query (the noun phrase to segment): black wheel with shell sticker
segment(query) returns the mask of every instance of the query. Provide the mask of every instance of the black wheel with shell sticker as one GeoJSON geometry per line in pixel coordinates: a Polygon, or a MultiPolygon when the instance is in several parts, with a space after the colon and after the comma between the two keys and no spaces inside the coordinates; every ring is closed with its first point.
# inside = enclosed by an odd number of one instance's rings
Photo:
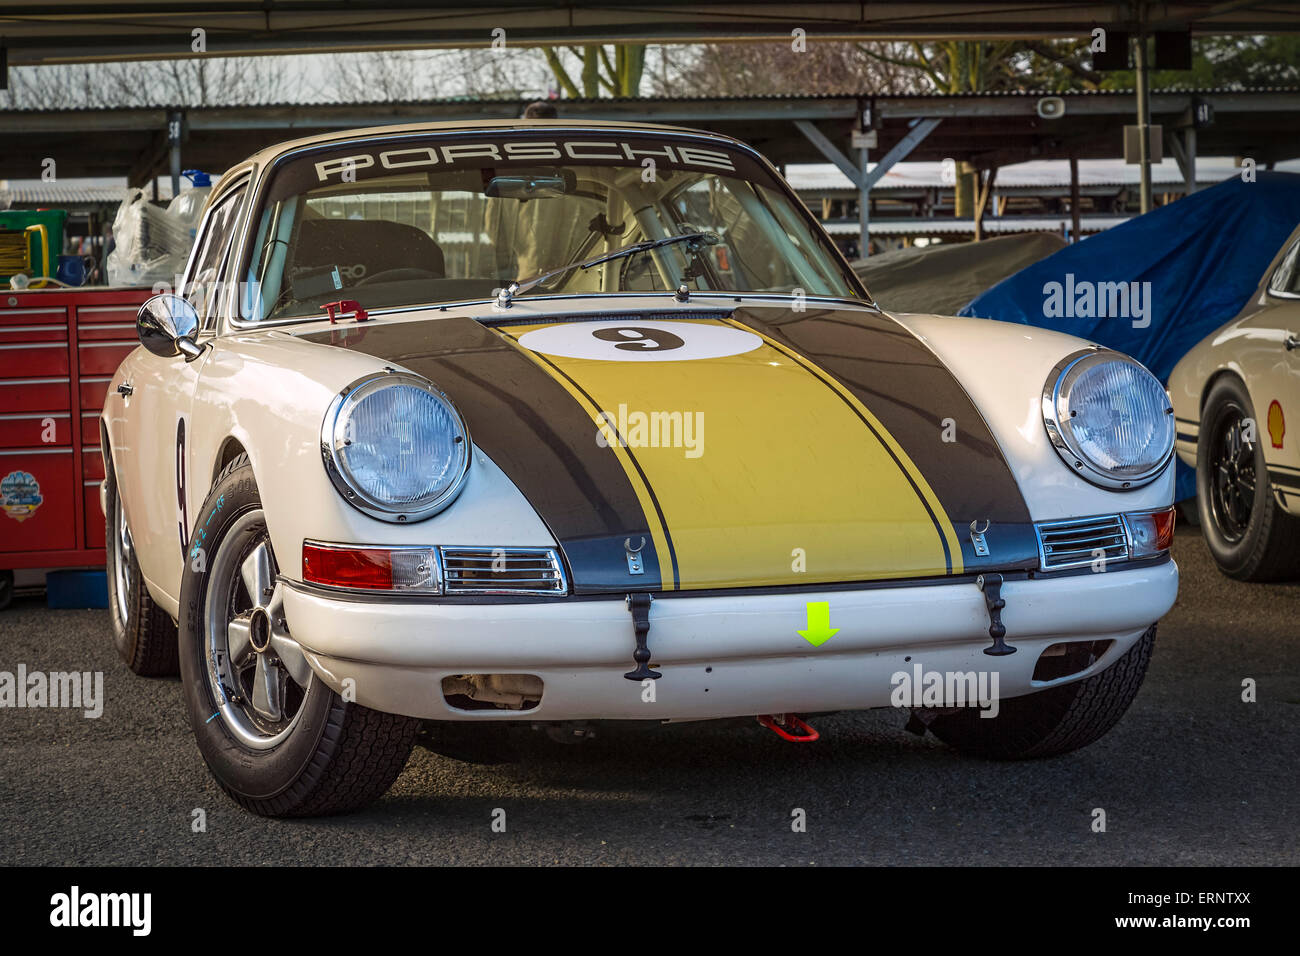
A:
{"type": "Polygon", "coordinates": [[[200,511],[191,540],[181,589],[180,666],[186,706],[200,752],[222,788],[246,810],[269,817],[316,816],[356,811],[382,796],[404,768],[420,725],[418,719],[379,712],[342,698],[313,673],[287,622],[277,562],[248,456],[239,455],[221,472],[200,511]]]}
{"type": "Polygon", "coordinates": [[[1279,581],[1300,575],[1300,520],[1281,509],[1270,480],[1263,446],[1267,438],[1263,423],[1256,420],[1253,405],[1243,381],[1227,374],[1216,381],[1206,397],[1198,439],[1197,458],[1197,507],[1204,540],[1217,566],[1227,576],[1246,581],[1279,581]]]}

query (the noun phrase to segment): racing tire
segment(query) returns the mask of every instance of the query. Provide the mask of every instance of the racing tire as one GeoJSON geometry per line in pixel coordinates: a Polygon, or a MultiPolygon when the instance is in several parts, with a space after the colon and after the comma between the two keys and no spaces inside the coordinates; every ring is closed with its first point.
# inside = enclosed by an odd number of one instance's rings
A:
{"type": "Polygon", "coordinates": [[[1197,453],[1197,508],[1205,542],[1216,564],[1225,575],[1242,581],[1263,582],[1295,577],[1300,570],[1300,520],[1280,508],[1268,477],[1259,423],[1244,384],[1232,375],[1217,380],[1207,397],[1199,433],[1197,453]],[[1243,424],[1247,419],[1256,422],[1254,442],[1243,441],[1243,424]]]}
{"type": "Polygon", "coordinates": [[[1088,678],[1000,702],[998,716],[991,718],[981,717],[978,707],[940,713],[928,721],[928,728],[938,739],[964,753],[1000,760],[1030,759],[1057,756],[1083,747],[1102,737],[1118,722],[1136,696],[1144,678],[1152,651],[1156,630],[1154,623],[1131,649],[1108,668],[1088,678]]]}
{"type": "Polygon", "coordinates": [[[188,552],[181,590],[180,665],[186,709],[200,752],[219,785],[236,803],[254,814],[276,817],[322,816],[356,811],[382,796],[404,768],[421,722],[417,719],[376,711],[343,699],[311,671],[283,616],[282,590],[253,472],[246,455],[237,456],[219,475],[202,508],[188,552]]]}
{"type": "Polygon", "coordinates": [[[169,614],[153,600],[143,580],[117,485],[114,468],[109,464],[106,477],[106,573],[109,611],[114,646],[131,671],[138,675],[152,677],[175,676],[178,672],[177,628],[169,614]]]}

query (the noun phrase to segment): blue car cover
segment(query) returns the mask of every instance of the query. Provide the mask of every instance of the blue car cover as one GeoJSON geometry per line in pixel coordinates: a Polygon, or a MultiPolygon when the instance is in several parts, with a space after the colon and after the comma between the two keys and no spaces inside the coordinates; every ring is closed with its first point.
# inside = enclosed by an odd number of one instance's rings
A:
{"type": "MultiPolygon", "coordinates": [[[[968,303],[958,314],[1018,322],[1073,334],[1134,356],[1165,383],[1176,362],[1202,339],[1235,316],[1252,296],[1270,260],[1300,222],[1300,175],[1261,171],[1251,183],[1236,177],[1183,198],[1065,248],[1003,280],[968,303]]],[[[1181,500],[1195,495],[1194,473],[1180,464],[1176,497],[1181,500]]]]}

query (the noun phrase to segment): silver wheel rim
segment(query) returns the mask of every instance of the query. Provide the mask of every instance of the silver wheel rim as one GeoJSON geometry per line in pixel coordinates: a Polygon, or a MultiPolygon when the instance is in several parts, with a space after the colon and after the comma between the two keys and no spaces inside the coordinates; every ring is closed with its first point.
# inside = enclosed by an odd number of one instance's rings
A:
{"type": "Polygon", "coordinates": [[[133,558],[133,543],[126,521],[123,507],[119,496],[115,504],[116,518],[116,532],[113,537],[115,598],[121,624],[125,629],[128,619],[128,604],[130,577],[130,565],[133,558]]]}
{"type": "Polygon", "coordinates": [[[314,677],[302,651],[289,634],[283,611],[283,593],[261,508],[239,515],[210,559],[204,620],[205,669],[213,697],[219,704],[215,715],[240,742],[251,749],[264,750],[278,746],[295,729],[314,677]]]}

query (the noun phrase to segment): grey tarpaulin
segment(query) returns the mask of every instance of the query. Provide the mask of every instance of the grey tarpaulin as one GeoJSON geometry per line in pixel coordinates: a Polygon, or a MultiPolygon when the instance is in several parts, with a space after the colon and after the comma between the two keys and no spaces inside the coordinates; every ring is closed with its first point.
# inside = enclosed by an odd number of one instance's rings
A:
{"type": "Polygon", "coordinates": [[[924,312],[954,315],[978,295],[1009,276],[1061,249],[1066,244],[1060,235],[1041,232],[1006,236],[979,242],[966,242],[891,251],[852,263],[853,268],[879,305],[888,312],[924,312]]]}

